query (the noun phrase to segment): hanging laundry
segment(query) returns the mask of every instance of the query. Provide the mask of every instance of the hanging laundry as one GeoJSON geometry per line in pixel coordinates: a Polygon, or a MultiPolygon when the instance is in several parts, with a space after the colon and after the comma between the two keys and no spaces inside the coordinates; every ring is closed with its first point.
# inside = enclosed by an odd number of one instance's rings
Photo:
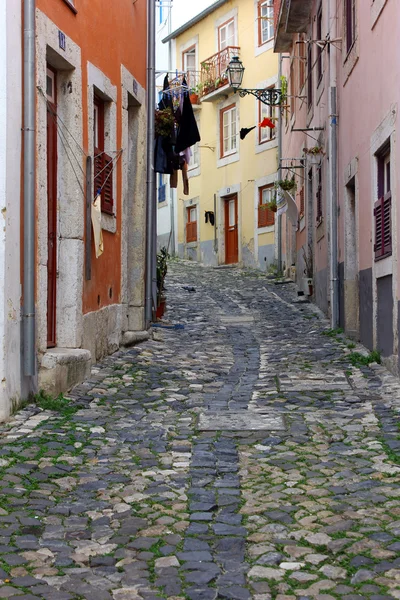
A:
{"type": "Polygon", "coordinates": [[[270,118],[265,117],[261,123],[259,123],[259,126],[263,128],[269,126],[267,127],[274,128],[275,128],[275,125],[272,120],[268,119],[270,118]]]}
{"type": "Polygon", "coordinates": [[[252,130],[256,128],[256,126],[254,126],[250,128],[242,128],[240,131],[240,139],[243,140],[252,130]]]}
{"type": "MultiPolygon", "coordinates": [[[[193,107],[191,103],[188,90],[184,90],[183,95],[182,112],[178,128],[177,140],[175,147],[175,151],[179,153],[194,145],[201,140],[193,110],[193,107]]],[[[183,86],[187,86],[185,78],[183,81],[183,86]]]]}
{"type": "Polygon", "coordinates": [[[91,217],[94,236],[95,252],[96,260],[103,253],[104,249],[103,238],[101,224],[101,196],[99,193],[92,204],[91,209],[91,217]]]}
{"type": "Polygon", "coordinates": [[[207,223],[209,222],[213,227],[215,223],[215,219],[214,212],[212,211],[205,211],[205,223],[207,223]]]}

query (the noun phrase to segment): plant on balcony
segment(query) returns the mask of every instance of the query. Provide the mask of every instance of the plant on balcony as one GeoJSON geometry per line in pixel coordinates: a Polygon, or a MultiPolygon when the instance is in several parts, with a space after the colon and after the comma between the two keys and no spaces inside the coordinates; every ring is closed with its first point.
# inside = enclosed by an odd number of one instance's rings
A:
{"type": "Polygon", "coordinates": [[[171,109],[166,107],[165,109],[157,110],[155,112],[155,132],[156,136],[169,137],[172,133],[174,125],[175,118],[171,109]]]}
{"type": "Polygon", "coordinates": [[[320,146],[313,146],[315,147],[307,148],[303,148],[303,153],[313,155],[317,155],[319,154],[324,155],[325,153],[322,147],[320,146]]]}
{"type": "Polygon", "coordinates": [[[290,179],[286,178],[286,179],[279,180],[276,185],[281,189],[288,192],[296,189],[296,183],[294,179],[295,178],[290,179]]]}

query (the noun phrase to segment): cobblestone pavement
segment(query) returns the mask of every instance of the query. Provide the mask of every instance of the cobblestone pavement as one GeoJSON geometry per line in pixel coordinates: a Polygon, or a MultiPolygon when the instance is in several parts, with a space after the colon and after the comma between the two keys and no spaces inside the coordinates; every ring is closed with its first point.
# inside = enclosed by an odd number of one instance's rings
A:
{"type": "Polygon", "coordinates": [[[361,599],[382,600],[400,597],[400,449],[399,431],[400,383],[378,364],[366,365],[344,335],[331,331],[312,304],[298,304],[293,284],[276,286],[261,275],[230,269],[206,269],[190,263],[172,263],[168,283],[169,321],[183,325],[185,329],[156,329],[156,339],[110,357],[94,368],[91,379],[72,391],[70,406],[54,405],[59,412],[28,407],[0,430],[0,598],[62,600],[151,600],[157,598],[201,600],[306,600],[361,599]]]}

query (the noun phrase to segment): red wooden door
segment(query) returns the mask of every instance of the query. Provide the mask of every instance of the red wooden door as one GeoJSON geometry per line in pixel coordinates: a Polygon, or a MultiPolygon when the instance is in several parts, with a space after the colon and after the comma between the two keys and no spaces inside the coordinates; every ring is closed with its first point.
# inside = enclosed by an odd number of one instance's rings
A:
{"type": "Polygon", "coordinates": [[[237,195],[232,195],[234,196],[227,197],[225,201],[225,247],[226,249],[225,264],[233,264],[238,262],[238,202],[237,195]]]}
{"type": "Polygon", "coordinates": [[[48,104],[47,109],[47,182],[48,190],[47,194],[48,206],[48,235],[47,290],[47,346],[52,347],[56,346],[56,313],[57,271],[57,123],[56,72],[48,67],[47,72],[47,82],[46,91],[48,104]]]}

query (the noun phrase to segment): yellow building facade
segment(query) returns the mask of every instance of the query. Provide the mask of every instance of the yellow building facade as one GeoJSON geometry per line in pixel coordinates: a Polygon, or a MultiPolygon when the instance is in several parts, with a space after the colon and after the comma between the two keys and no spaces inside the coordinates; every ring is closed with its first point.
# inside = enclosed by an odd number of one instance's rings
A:
{"type": "Polygon", "coordinates": [[[236,264],[266,270],[276,262],[276,213],[268,205],[274,198],[274,183],[277,179],[278,159],[278,125],[279,109],[264,104],[254,96],[239,97],[239,93],[230,87],[226,74],[226,68],[233,57],[237,55],[245,66],[242,88],[278,88],[278,56],[273,53],[273,15],[272,0],[220,0],[162,41],[171,44],[177,70],[188,72],[188,84],[199,97],[198,104],[193,97],[192,102],[201,137],[200,143],[193,148],[189,169],[189,194],[184,196],[182,183],[179,183],[177,198],[178,252],[180,257],[198,261],[208,265],[236,264]],[[258,127],[265,117],[269,118],[277,127],[258,127]],[[254,128],[242,140],[240,130],[254,128]]]}

